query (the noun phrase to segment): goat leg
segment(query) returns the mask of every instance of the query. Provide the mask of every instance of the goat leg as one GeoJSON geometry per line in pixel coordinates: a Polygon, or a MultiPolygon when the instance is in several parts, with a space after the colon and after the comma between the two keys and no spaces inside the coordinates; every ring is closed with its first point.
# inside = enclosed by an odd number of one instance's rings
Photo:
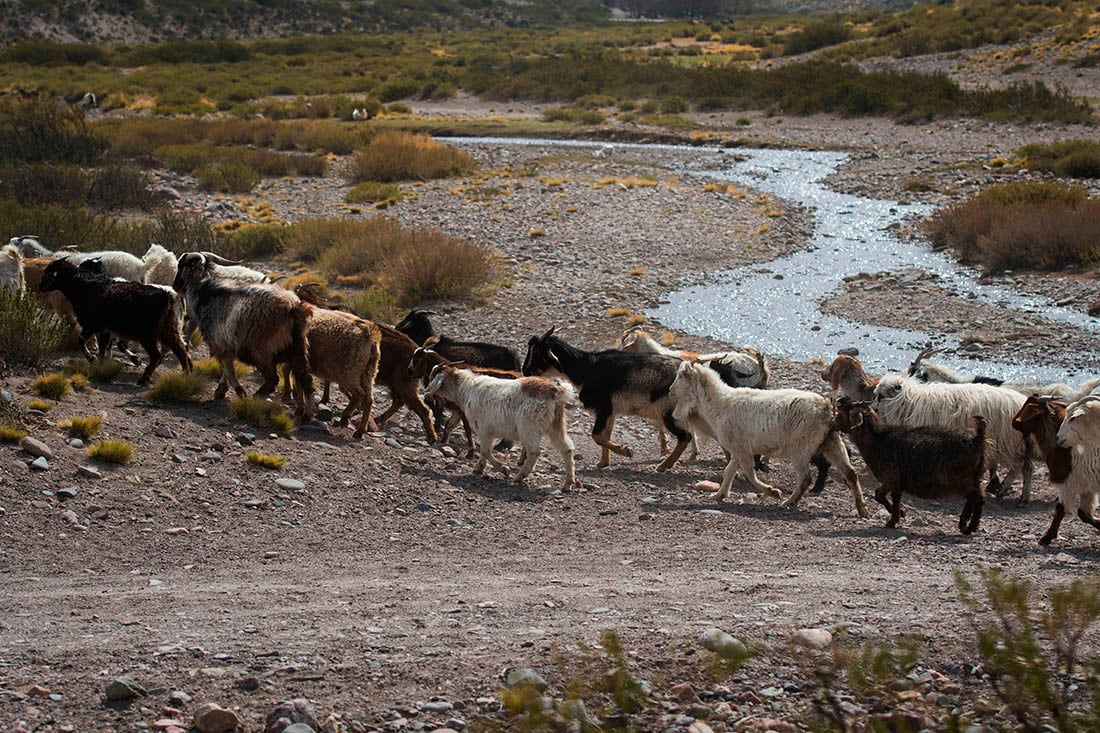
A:
{"type": "Polygon", "coordinates": [[[890,495],[892,500],[891,517],[885,526],[888,528],[895,528],[900,520],[901,512],[901,497],[902,493],[900,488],[895,488],[890,491],[890,495]]]}
{"type": "Polygon", "coordinates": [[[1039,540],[1039,544],[1043,546],[1049,545],[1057,536],[1060,525],[1065,514],[1065,508],[1060,499],[1055,506],[1051,523],[1047,531],[1039,540]]]}
{"type": "Polygon", "coordinates": [[[817,469],[818,473],[815,482],[809,493],[814,495],[822,493],[825,487],[830,466],[829,461],[822,454],[818,453],[810,460],[817,469]]]}
{"type": "Polygon", "coordinates": [[[671,434],[677,438],[677,444],[670,453],[656,468],[657,471],[666,471],[674,465],[691,441],[692,435],[689,431],[682,429],[676,422],[672,415],[672,411],[668,410],[663,417],[666,426],[671,434]]]}
{"type": "Polygon", "coordinates": [[[1099,530],[1100,530],[1100,521],[1091,514],[1087,509],[1079,508],[1077,513],[1079,518],[1084,522],[1099,530]]]}

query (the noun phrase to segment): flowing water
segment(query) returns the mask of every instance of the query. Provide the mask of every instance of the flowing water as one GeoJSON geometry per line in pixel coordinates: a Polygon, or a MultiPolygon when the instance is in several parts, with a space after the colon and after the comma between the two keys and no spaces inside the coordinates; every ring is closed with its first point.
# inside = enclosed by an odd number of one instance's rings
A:
{"type": "MultiPolygon", "coordinates": [[[[708,281],[663,295],[659,306],[646,314],[671,328],[734,343],[751,343],[764,352],[801,360],[820,355],[828,360],[841,348],[857,347],[860,358],[872,372],[903,369],[922,346],[937,339],[936,335],[920,331],[869,325],[820,312],[820,303],[839,289],[845,276],[861,272],[899,272],[914,268],[939,276],[941,286],[955,294],[1005,309],[1006,319],[1018,313],[1035,314],[1052,321],[1100,333],[1100,323],[1085,314],[1058,306],[1043,296],[1021,294],[1006,286],[979,282],[979,273],[917,241],[905,241],[893,233],[899,224],[926,216],[931,209],[924,205],[909,205],[837,192],[821,182],[847,159],[845,153],[786,150],[736,150],[736,154],[716,148],[656,146],[690,153],[682,165],[685,172],[744,185],[809,209],[813,217],[813,236],[806,249],[778,260],[719,272],[708,281]]],[[[968,370],[1015,380],[1074,378],[1072,369],[1052,364],[1009,364],[940,355],[936,359],[968,370]]],[[[589,142],[482,138],[478,140],[452,139],[454,143],[472,142],[502,145],[533,145],[588,148],[598,155],[655,146],[623,144],[608,146],[589,142]]],[[[1078,353],[1072,361],[1087,364],[1088,358],[1078,353]]]]}

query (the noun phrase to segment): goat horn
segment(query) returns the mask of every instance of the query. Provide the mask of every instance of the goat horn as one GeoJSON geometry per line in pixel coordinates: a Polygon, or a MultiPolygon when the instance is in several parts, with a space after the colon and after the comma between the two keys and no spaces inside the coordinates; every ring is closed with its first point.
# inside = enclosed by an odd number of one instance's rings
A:
{"type": "Polygon", "coordinates": [[[228,266],[241,265],[244,260],[236,260],[238,261],[229,260],[214,253],[205,251],[199,253],[203,255],[210,261],[221,266],[228,266]]]}
{"type": "Polygon", "coordinates": [[[547,332],[543,334],[540,340],[544,340],[548,338],[552,335],[553,335],[556,329],[556,327],[551,327],[547,332]]]}
{"type": "Polygon", "coordinates": [[[924,359],[939,353],[941,353],[947,349],[943,348],[938,348],[926,347],[914,358],[914,363],[920,363],[924,359]]]}

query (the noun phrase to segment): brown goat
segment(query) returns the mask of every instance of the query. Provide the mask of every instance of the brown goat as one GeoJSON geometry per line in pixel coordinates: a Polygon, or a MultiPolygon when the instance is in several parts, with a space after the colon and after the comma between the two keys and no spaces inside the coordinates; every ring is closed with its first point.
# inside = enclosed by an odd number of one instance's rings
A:
{"type": "MultiPolygon", "coordinates": [[[[1031,394],[1012,421],[1012,427],[1020,432],[1036,446],[1046,463],[1051,483],[1064,484],[1072,471],[1072,449],[1059,446],[1056,439],[1058,430],[1065,418],[1067,403],[1056,400],[1052,397],[1031,394]]],[[[1048,545],[1056,538],[1065,513],[1065,506],[1059,495],[1049,527],[1039,541],[1041,545],[1048,545]]],[[[1078,507],[1078,517],[1086,523],[1100,530],[1100,521],[1084,508],[1078,507]]]]}
{"type": "Polygon", "coordinates": [[[874,397],[874,390],[878,383],[878,378],[868,375],[859,360],[853,357],[841,354],[837,356],[829,366],[821,374],[822,379],[830,384],[831,390],[835,396],[838,391],[851,400],[860,401],[871,401],[874,397]]]}
{"type": "Polygon", "coordinates": [[[959,530],[968,535],[977,529],[985,497],[981,482],[985,466],[985,444],[986,420],[978,415],[973,417],[973,430],[933,427],[906,427],[886,424],[868,404],[841,397],[837,403],[836,428],[848,434],[859,450],[872,474],[881,482],[874,497],[892,513],[886,527],[896,527],[901,515],[901,497],[904,492],[928,500],[960,495],[966,499],[959,520],[959,530]]]}
{"type": "MultiPolygon", "coordinates": [[[[427,378],[436,365],[449,363],[447,359],[431,348],[439,338],[434,336],[425,341],[424,346],[416,349],[408,366],[409,377],[422,380],[427,378]]],[[[473,457],[476,453],[471,427],[465,415],[457,404],[445,400],[443,406],[452,412],[439,437],[440,442],[446,442],[454,428],[461,422],[468,445],[467,457],[473,457]]],[[[519,379],[522,375],[517,371],[497,369],[489,367],[477,367],[463,364],[462,367],[478,374],[483,374],[503,379],[519,379]]]]}
{"type": "Polygon", "coordinates": [[[418,347],[413,340],[393,327],[379,323],[378,326],[381,332],[381,355],[377,381],[389,388],[394,403],[377,418],[377,422],[380,426],[403,406],[407,407],[419,417],[423,425],[428,442],[434,444],[438,438],[427,407],[418,393],[419,379],[410,375],[408,368],[413,356],[418,347]]]}
{"type": "Polygon", "coordinates": [[[24,274],[27,292],[34,292],[43,307],[60,315],[76,329],[77,321],[72,305],[65,295],[59,291],[42,292],[40,288],[41,281],[47,266],[53,262],[53,258],[25,258],[24,263],[24,274]]]}

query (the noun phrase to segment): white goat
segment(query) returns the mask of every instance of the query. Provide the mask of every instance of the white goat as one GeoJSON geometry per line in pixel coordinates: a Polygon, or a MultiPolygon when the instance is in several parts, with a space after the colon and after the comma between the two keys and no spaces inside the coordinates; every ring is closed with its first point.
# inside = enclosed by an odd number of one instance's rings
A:
{"type": "Polygon", "coordinates": [[[1012,420],[1025,402],[1025,396],[1013,390],[985,384],[924,383],[897,375],[884,375],[874,390],[874,407],[887,423],[912,427],[929,426],[969,428],[972,416],[982,416],[987,420],[989,445],[988,462],[991,480],[987,490],[998,496],[1011,484],[1017,474],[1022,472],[1023,488],[1019,503],[1024,504],[1030,501],[1032,445],[1017,431],[1012,428],[1012,420]],[[998,464],[1008,465],[1009,471],[1002,485],[996,477],[998,464]]]}
{"type": "Polygon", "coordinates": [[[106,250],[94,252],[75,252],[67,256],[68,260],[78,266],[87,259],[98,259],[109,276],[131,282],[143,283],[144,273],[144,262],[134,255],[127,252],[114,250],[106,250]]]}
{"type": "Polygon", "coordinates": [[[796,490],[782,505],[795,507],[809,485],[811,460],[818,453],[823,454],[833,466],[839,468],[852,493],[860,517],[869,517],[859,482],[841,438],[832,425],[834,416],[831,401],[822,395],[797,389],[764,390],[728,387],[711,368],[686,360],[680,366],[670,391],[676,402],[673,415],[679,421],[691,420],[693,426],[704,420],[730,459],[724,471],[720,489],[710,497],[720,500],[728,496],[733,479],[740,469],[752,486],[777,498],[783,496],[775,488],[759,480],[754,469],[754,455],[768,455],[791,460],[798,477],[796,490]]]}
{"type": "Polygon", "coordinates": [[[24,257],[33,258],[53,258],[57,255],[45,247],[40,243],[36,236],[32,235],[23,235],[14,237],[9,240],[9,245],[17,246],[24,257]]]}
{"type": "Polygon", "coordinates": [[[1055,537],[1062,517],[1067,510],[1076,512],[1084,522],[1100,530],[1100,521],[1095,517],[1097,489],[1100,484],[1100,397],[1089,396],[1067,406],[1065,418],[1057,433],[1057,442],[1059,447],[1071,450],[1072,462],[1071,469],[1064,483],[1054,483],[1053,487],[1058,492],[1059,498],[1052,524],[1040,542],[1047,545],[1055,537]]]}
{"type": "Polygon", "coordinates": [[[25,292],[26,286],[24,270],[23,255],[18,247],[9,243],[0,249],[0,289],[9,289],[19,293],[25,292]]]}
{"type": "Polygon", "coordinates": [[[526,457],[513,481],[518,483],[530,474],[539,456],[541,439],[546,436],[561,455],[564,466],[564,489],[575,486],[574,445],[566,430],[565,406],[574,393],[569,386],[541,377],[525,377],[518,379],[501,379],[442,364],[433,369],[426,394],[430,396],[438,395],[458,405],[474,427],[479,445],[479,458],[473,472],[481,474],[488,462],[507,476],[509,471],[492,453],[492,446],[502,439],[520,442],[526,457]]]}
{"type": "MultiPolygon", "coordinates": [[[[177,272],[178,260],[175,254],[161,245],[152,243],[142,258],[144,265],[143,283],[171,285],[177,272]]],[[[212,262],[212,269],[219,277],[232,279],[244,282],[267,283],[271,281],[264,273],[239,264],[218,264],[212,262]]]]}
{"type": "Polygon", "coordinates": [[[617,345],[618,350],[637,353],[657,353],[682,359],[705,362],[721,374],[725,382],[732,386],[766,388],[770,374],[767,364],[762,355],[754,347],[746,345],[727,352],[704,354],[664,347],[647,332],[636,327],[624,331],[617,345]]]}
{"type": "Polygon", "coordinates": [[[1006,382],[997,378],[966,374],[946,365],[923,361],[928,357],[944,350],[926,348],[920,352],[908,368],[907,375],[925,383],[944,383],[961,384],[978,383],[998,386],[1018,392],[1026,396],[1031,394],[1050,395],[1061,401],[1070,402],[1081,398],[1100,388],[1100,378],[1086,380],[1078,389],[1062,383],[1026,382],[1006,382]]]}

